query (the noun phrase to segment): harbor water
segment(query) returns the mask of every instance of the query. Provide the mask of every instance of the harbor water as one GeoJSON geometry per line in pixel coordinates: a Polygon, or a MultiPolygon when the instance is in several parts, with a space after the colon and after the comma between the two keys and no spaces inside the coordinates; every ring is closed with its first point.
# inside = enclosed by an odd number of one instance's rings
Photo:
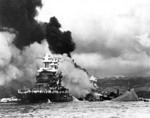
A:
{"type": "Polygon", "coordinates": [[[111,101],[95,102],[80,101],[78,102],[56,103],[46,103],[30,104],[26,104],[6,103],[1,103],[0,106],[0,117],[3,118],[150,118],[150,102],[145,102],[141,101],[135,102],[113,102],[111,101]]]}

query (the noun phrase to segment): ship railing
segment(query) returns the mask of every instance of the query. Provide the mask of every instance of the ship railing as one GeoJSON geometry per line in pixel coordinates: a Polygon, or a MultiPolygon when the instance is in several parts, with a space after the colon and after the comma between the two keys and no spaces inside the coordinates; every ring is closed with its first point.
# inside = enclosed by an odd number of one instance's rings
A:
{"type": "Polygon", "coordinates": [[[18,93],[22,94],[33,93],[68,93],[67,89],[66,91],[50,90],[25,90],[27,91],[23,90],[25,91],[19,90],[18,89],[18,93]]]}
{"type": "Polygon", "coordinates": [[[23,94],[29,93],[28,92],[28,90],[20,90],[19,88],[18,93],[23,94]]]}
{"type": "Polygon", "coordinates": [[[56,93],[56,91],[46,90],[30,90],[24,91],[18,90],[18,93],[22,94],[33,93],[56,93]]]}

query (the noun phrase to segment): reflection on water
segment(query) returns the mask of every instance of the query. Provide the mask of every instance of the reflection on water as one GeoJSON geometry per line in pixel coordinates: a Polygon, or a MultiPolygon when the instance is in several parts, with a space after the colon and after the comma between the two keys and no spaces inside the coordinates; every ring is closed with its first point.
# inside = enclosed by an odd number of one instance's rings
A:
{"type": "Polygon", "coordinates": [[[0,117],[17,118],[15,117],[22,118],[34,118],[32,117],[41,118],[66,118],[150,118],[150,102],[142,102],[144,101],[136,102],[114,102],[110,101],[98,102],[86,102],[82,101],[84,102],[78,102],[58,103],[53,103],[33,104],[8,104],[0,104],[0,117]]]}

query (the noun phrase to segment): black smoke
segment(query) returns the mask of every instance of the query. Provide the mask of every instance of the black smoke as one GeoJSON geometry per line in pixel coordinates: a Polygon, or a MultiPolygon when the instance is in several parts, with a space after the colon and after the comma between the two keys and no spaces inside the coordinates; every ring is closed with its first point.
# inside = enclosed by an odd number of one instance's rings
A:
{"type": "Polygon", "coordinates": [[[75,44],[72,39],[71,32],[69,31],[62,32],[59,28],[61,27],[61,25],[58,21],[57,18],[53,17],[51,17],[49,22],[50,23],[46,24],[46,37],[48,42],[50,46],[50,49],[56,53],[60,54],[67,53],[65,54],[70,54],[75,48],[75,44]]]}
{"type": "Polygon", "coordinates": [[[12,28],[18,32],[16,40],[15,39],[14,44],[20,49],[24,48],[23,47],[28,45],[36,41],[36,42],[40,42],[43,38],[43,34],[39,24],[37,22],[34,18],[37,14],[36,7],[42,7],[42,5],[41,0],[0,0],[0,27],[3,27],[12,28]]]}
{"type": "Polygon", "coordinates": [[[71,34],[71,32],[69,31],[62,32],[59,28],[61,27],[61,25],[55,17],[50,18],[50,22],[48,23],[39,23],[35,20],[35,16],[38,14],[36,8],[38,7],[42,7],[42,1],[40,0],[0,0],[0,29],[7,29],[5,28],[12,29],[12,28],[16,31],[17,36],[13,43],[20,49],[23,49],[24,46],[27,46],[35,42],[41,43],[40,42],[45,38],[46,38],[48,42],[50,47],[49,47],[54,53],[58,53],[61,54],[66,53],[69,55],[75,48],[75,44],[72,39],[71,34]]]}

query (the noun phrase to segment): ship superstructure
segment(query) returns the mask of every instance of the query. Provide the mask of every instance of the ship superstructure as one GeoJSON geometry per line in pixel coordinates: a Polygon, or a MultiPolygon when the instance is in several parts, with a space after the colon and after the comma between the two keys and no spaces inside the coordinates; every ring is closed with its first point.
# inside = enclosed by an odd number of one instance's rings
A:
{"type": "Polygon", "coordinates": [[[69,94],[69,90],[64,87],[62,84],[61,85],[63,77],[60,71],[59,73],[58,70],[59,62],[63,60],[62,59],[60,56],[57,55],[47,54],[42,59],[43,64],[44,62],[44,67],[40,67],[37,71],[36,79],[36,83],[34,87],[30,89],[24,90],[20,90],[18,91],[21,101],[34,102],[47,101],[49,100],[53,102],[64,102],[71,101],[73,100],[71,95],[69,94]]]}

